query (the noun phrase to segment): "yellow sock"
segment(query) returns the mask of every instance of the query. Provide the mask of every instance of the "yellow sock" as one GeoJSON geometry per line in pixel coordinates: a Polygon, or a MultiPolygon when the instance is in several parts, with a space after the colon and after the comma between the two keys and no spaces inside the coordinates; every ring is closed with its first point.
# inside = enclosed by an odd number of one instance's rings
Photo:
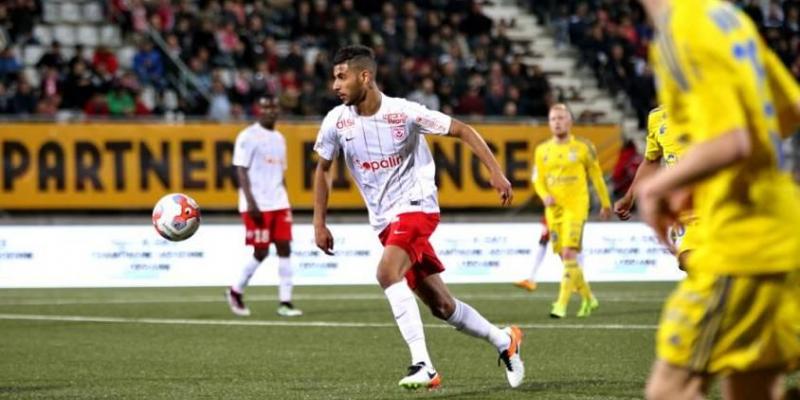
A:
{"type": "Polygon", "coordinates": [[[574,268],[575,272],[576,273],[572,274],[573,284],[576,289],[581,296],[583,300],[588,300],[593,297],[590,286],[584,277],[583,272],[581,267],[576,260],[565,261],[565,267],[569,266],[570,268],[574,268]]]}
{"type": "Polygon", "coordinates": [[[574,278],[575,274],[575,268],[567,268],[566,263],[565,265],[564,272],[562,278],[557,304],[561,305],[566,307],[569,301],[570,295],[572,294],[574,278]]]}

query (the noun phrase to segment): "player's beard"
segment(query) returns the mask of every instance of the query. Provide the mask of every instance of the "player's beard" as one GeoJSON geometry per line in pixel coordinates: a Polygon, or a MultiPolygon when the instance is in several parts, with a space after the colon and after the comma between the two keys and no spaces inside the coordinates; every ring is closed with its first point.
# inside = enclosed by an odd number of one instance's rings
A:
{"type": "Polygon", "coordinates": [[[349,106],[357,105],[366,98],[366,94],[367,90],[366,86],[362,85],[358,85],[352,92],[353,96],[348,96],[348,101],[345,102],[346,105],[349,106]]]}

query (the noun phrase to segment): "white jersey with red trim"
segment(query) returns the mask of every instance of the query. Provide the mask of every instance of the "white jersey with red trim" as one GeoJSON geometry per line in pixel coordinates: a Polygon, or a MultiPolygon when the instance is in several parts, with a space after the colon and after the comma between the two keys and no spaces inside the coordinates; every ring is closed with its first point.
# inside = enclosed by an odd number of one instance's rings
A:
{"type": "MultiPolygon", "coordinates": [[[[260,211],[271,211],[290,208],[288,196],[284,183],[284,172],[287,166],[286,147],[285,139],[281,133],[275,130],[266,129],[258,123],[254,123],[243,130],[237,135],[233,156],[233,165],[248,168],[248,175],[253,195],[260,211]]],[[[242,189],[239,189],[239,201],[238,208],[241,213],[247,211],[247,202],[242,189]]]]}
{"type": "Polygon", "coordinates": [[[331,110],[323,120],[314,149],[324,159],[333,160],[341,149],[353,178],[358,186],[367,206],[371,225],[378,231],[383,230],[397,214],[418,211],[429,213],[439,212],[434,161],[423,134],[446,135],[449,131],[452,119],[443,113],[430,110],[419,104],[400,98],[393,98],[382,94],[380,108],[374,115],[362,117],[357,112],[355,106],[340,105],[331,110]]]}

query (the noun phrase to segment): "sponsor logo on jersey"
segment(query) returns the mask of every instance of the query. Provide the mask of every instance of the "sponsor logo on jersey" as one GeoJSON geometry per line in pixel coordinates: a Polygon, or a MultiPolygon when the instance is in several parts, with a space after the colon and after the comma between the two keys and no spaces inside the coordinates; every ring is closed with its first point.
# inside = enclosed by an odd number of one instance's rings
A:
{"type": "Polygon", "coordinates": [[[354,120],[349,118],[345,118],[345,119],[338,120],[336,124],[336,129],[338,130],[342,130],[353,127],[355,125],[355,121],[354,120]]]}
{"type": "Polygon", "coordinates": [[[369,171],[377,171],[383,169],[394,168],[402,163],[402,156],[398,155],[394,155],[378,160],[371,160],[365,161],[355,160],[356,163],[361,169],[369,171]]]}
{"type": "Polygon", "coordinates": [[[389,113],[384,115],[384,118],[389,124],[394,125],[401,124],[405,124],[407,119],[407,115],[404,113],[389,113]]]}
{"type": "Polygon", "coordinates": [[[391,127],[392,134],[394,138],[398,139],[402,139],[406,134],[406,130],[404,125],[402,126],[395,126],[391,127]]]}

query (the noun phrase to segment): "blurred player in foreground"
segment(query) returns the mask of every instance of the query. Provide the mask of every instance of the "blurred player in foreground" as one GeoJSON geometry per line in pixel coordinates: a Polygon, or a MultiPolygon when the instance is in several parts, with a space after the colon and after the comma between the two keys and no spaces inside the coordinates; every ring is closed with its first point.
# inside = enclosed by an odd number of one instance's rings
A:
{"type": "Polygon", "coordinates": [[[587,175],[591,180],[600,200],[602,207],[600,214],[601,219],[607,220],[610,215],[610,200],[593,144],[586,140],[571,135],[572,115],[564,104],[555,104],[549,111],[549,125],[554,137],[536,147],[535,156],[535,190],[542,199],[545,206],[545,212],[554,252],[560,255],[564,266],[564,270],[558,298],[552,305],[550,315],[553,319],[566,317],[568,303],[573,290],[580,294],[582,301],[577,317],[586,317],[599,307],[599,303],[592,293],[589,285],[586,281],[578,257],[581,250],[584,225],[588,217],[589,209],[589,191],[587,175]]]}
{"type": "Polygon", "coordinates": [[[243,294],[252,276],[268,255],[270,243],[275,243],[278,256],[279,290],[279,305],[277,312],[280,316],[293,317],[303,315],[299,309],[295,309],[292,303],[292,283],[293,269],[290,261],[292,232],[292,216],[287,193],[284,183],[284,173],[287,164],[285,139],[282,134],[275,129],[279,108],[277,101],[273,96],[259,98],[258,102],[261,113],[260,120],[240,132],[236,139],[233,157],[233,161],[240,184],[238,208],[246,229],[246,244],[254,247],[253,256],[244,266],[237,282],[225,291],[231,311],[238,316],[250,316],[250,311],[244,303],[243,294]]]}
{"type": "Polygon", "coordinates": [[[514,326],[501,329],[490,323],[476,310],[452,296],[439,275],[445,269],[428,240],[439,222],[438,194],[434,181],[435,165],[423,134],[447,135],[459,138],[469,146],[491,173],[490,183],[498,191],[503,206],[510,205],[512,198],[511,186],[485,142],[472,127],[441,113],[404,99],[388,97],[379,91],[375,81],[376,63],[371,49],[358,45],[341,48],[333,59],[334,90],[343,103],[331,110],[323,120],[315,146],[319,159],[315,175],[314,222],[316,245],[327,254],[332,255],[334,243],[326,222],[332,163],[339,151],[343,152],[348,169],[365,199],[371,224],[385,248],[377,269],[377,280],[384,290],[399,329],[409,348],[412,360],[407,375],[398,382],[404,388],[434,388],[440,385],[441,377],[434,367],[428,354],[421,317],[414,293],[430,308],[432,314],[464,333],[486,340],[497,349],[510,385],[517,388],[524,378],[524,366],[519,354],[523,332],[514,326]]]}
{"type": "Polygon", "coordinates": [[[670,118],[670,128],[689,136],[691,146],[673,168],[661,169],[638,186],[637,194],[641,215],[665,244],[668,230],[685,208],[685,191],[692,191],[693,207],[701,217],[697,222],[698,243],[686,260],[687,275],[665,303],[656,339],[657,357],[645,392],[649,399],[691,399],[704,397],[714,376],[721,376],[723,397],[730,399],[781,399],[784,374],[800,365],[800,201],[797,188],[782,167],[780,152],[781,135],[796,121],[800,107],[800,89],[763,41],[751,20],[731,4],[717,0],[640,0],[659,31],[650,53],[659,82],[658,95],[670,118]]]}

